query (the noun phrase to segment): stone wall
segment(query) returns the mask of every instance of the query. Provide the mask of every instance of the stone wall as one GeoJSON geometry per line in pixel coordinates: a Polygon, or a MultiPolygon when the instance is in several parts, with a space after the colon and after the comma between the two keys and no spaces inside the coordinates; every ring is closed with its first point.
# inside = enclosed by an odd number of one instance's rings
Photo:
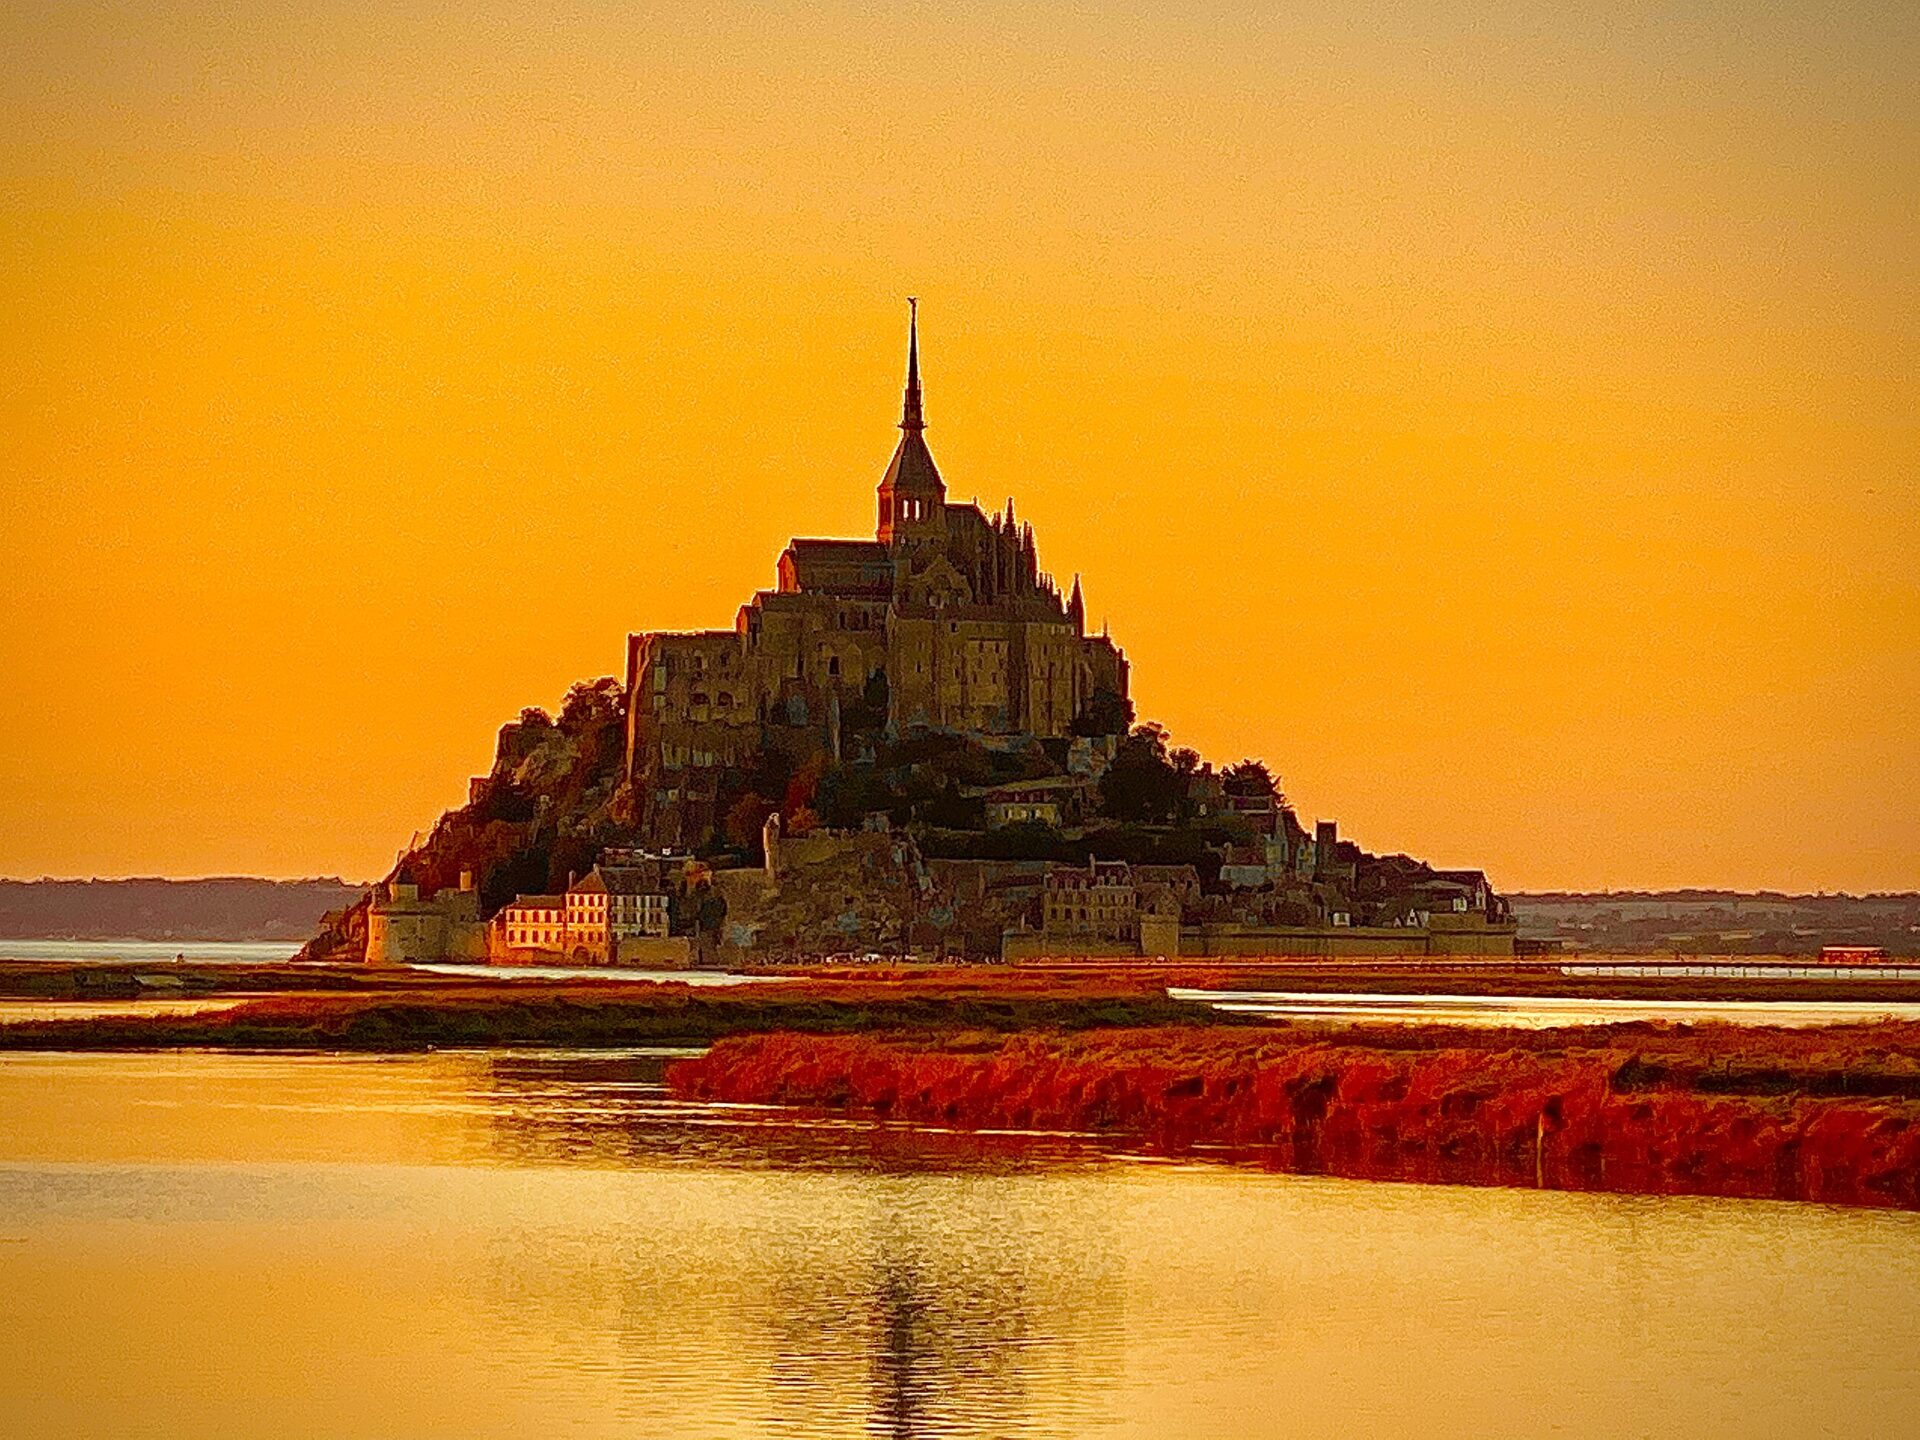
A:
{"type": "Polygon", "coordinates": [[[694,962],[692,943],[686,936],[668,937],[626,937],[619,940],[614,963],[625,967],[670,970],[690,968],[694,962]]]}
{"type": "Polygon", "coordinates": [[[1002,960],[1007,963],[1119,959],[1137,960],[1143,957],[1139,943],[1132,940],[1111,940],[1093,936],[1047,936],[1038,931],[1016,931],[1008,931],[1002,938],[1002,960]]]}
{"type": "Polygon", "coordinates": [[[1431,929],[1410,927],[1247,927],[1228,925],[1206,925],[1182,930],[1182,957],[1290,956],[1315,957],[1422,957],[1435,954],[1499,956],[1513,955],[1513,928],[1486,926],[1476,931],[1463,929],[1441,936],[1431,929]]]}
{"type": "Polygon", "coordinates": [[[1105,941],[1086,936],[1046,935],[1037,931],[1009,930],[1002,938],[1002,958],[1008,962],[1153,957],[1180,959],[1339,958],[1343,959],[1452,957],[1511,958],[1515,952],[1513,926],[1487,923],[1434,930],[1408,927],[1253,927],[1224,924],[1179,927],[1176,945],[1170,945],[1166,923],[1156,924],[1150,935],[1146,927],[1152,917],[1144,917],[1141,941],[1105,941]]]}

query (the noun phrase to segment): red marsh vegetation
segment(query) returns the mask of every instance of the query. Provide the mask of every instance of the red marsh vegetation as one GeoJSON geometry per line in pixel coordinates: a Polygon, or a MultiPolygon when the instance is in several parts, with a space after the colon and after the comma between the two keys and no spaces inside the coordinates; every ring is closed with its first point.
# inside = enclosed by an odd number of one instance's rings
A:
{"type": "Polygon", "coordinates": [[[720,1039],[706,1057],[670,1066],[668,1083],[682,1097],[842,1108],[879,1117],[960,1127],[1084,1131],[1124,1136],[1169,1154],[1219,1147],[1285,1168],[1353,1177],[1775,1198],[1920,1209],[1920,1025],[1880,1025],[1803,1031],[1619,1026],[1570,1031],[1475,1031],[1444,1027],[1171,1027],[930,1035],[760,1034],[720,1039]]]}

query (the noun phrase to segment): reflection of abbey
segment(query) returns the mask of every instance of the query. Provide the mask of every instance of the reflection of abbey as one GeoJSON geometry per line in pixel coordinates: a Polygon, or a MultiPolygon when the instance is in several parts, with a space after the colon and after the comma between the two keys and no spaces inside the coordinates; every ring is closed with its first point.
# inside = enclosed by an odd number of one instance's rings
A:
{"type": "Polygon", "coordinates": [[[794,539],[779,559],[776,586],[741,606],[732,630],[630,635],[627,668],[628,771],[648,838],[661,843],[696,843],[715,826],[720,773],[755,756],[766,724],[811,731],[835,760],[840,759],[841,717],[854,707],[884,704],[890,731],[922,726],[992,735],[1065,736],[1079,710],[1098,692],[1127,695],[1127,662],[1107,636],[1088,636],[1079,581],[1067,599],[1038,565],[1033,530],[1015,520],[1013,504],[989,517],[975,503],[951,504],[925,439],[915,326],[911,326],[901,439],[878,487],[876,532],[873,540],[794,539]]]}

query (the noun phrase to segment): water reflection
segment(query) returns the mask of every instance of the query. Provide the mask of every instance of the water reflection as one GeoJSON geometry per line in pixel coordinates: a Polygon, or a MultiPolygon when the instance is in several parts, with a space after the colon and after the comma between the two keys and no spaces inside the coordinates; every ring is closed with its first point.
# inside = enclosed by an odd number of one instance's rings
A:
{"type": "Polygon", "coordinates": [[[1113,1142],[1059,1134],[990,1134],[872,1123],[867,1120],[780,1107],[682,1102],[668,1096],[664,1082],[666,1065],[699,1051],[663,1048],[628,1051],[614,1058],[585,1052],[555,1052],[530,1056],[507,1052],[476,1053],[470,1093],[490,1122],[489,1147],[496,1159],[515,1164],[581,1163],[794,1168],[902,1174],[967,1170],[1010,1172],[1063,1164],[1104,1162],[1113,1153],[1113,1142]]]}
{"type": "Polygon", "coordinates": [[[673,1106],[658,1086],[665,1055],[449,1054],[416,1057],[0,1056],[0,1332],[16,1339],[0,1372],[0,1434],[155,1434],[1026,1437],[1353,1434],[1400,1436],[1899,1433],[1920,1400],[1910,1341],[1920,1320],[1920,1216],[1750,1203],[1377,1185],[1118,1158],[1074,1137],[964,1137],[830,1124],[771,1112],[673,1106]]]}
{"type": "Polygon", "coordinates": [[[1196,1002],[1225,1013],[1284,1019],[1455,1024],[1531,1028],[1614,1024],[1633,1021],[1702,1022],[1798,1027],[1920,1019],[1920,1003],[1882,1000],[1754,1000],[1620,999],[1564,996],[1526,996],[1212,990],[1170,986],[1168,993],[1174,999],[1196,1002]]]}
{"type": "Polygon", "coordinates": [[[280,964],[291,960],[299,948],[300,941],[90,940],[40,940],[0,939],[0,960],[45,961],[68,963],[135,963],[161,965],[175,961],[218,964],[280,964]]]}
{"type": "MultiPolygon", "coordinates": [[[[687,1052],[654,1052],[618,1056],[492,1054],[483,1058],[496,1155],[511,1165],[581,1163],[856,1174],[876,1181],[836,1235],[834,1257],[807,1254],[772,1275],[764,1341],[769,1358],[766,1429],[774,1434],[819,1435],[850,1426],[870,1435],[895,1437],[1030,1434],[1026,1373],[1041,1353],[1059,1344],[1032,1325],[1022,1278],[1034,1261],[1021,1242],[1026,1229],[1014,1215],[962,1211],[901,1180],[911,1177],[987,1177],[1106,1164],[1111,1156],[1087,1137],[991,1136],[865,1123],[768,1107],[687,1105],[666,1097],[664,1067],[687,1052]],[[866,1374],[859,1394],[846,1383],[860,1369],[866,1374]]],[[[642,1286],[624,1309],[630,1325],[653,1308],[642,1286]]],[[[1110,1291],[1086,1296],[1079,1319],[1110,1309],[1110,1291]]]]}

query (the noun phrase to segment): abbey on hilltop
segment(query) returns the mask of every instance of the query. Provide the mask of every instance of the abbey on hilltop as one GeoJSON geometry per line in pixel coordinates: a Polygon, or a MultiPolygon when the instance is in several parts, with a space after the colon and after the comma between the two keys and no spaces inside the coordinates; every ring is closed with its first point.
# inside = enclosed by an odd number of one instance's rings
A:
{"type": "Polygon", "coordinates": [[[1123,714],[1128,688],[1127,661],[1109,637],[1088,634],[1079,579],[1067,598],[1039,567],[1032,525],[1017,523],[1013,503],[989,517],[975,503],[953,503],[926,443],[915,306],[911,312],[906,384],[898,444],[879,484],[874,539],[794,539],[778,559],[776,588],[759,592],[740,608],[732,630],[630,634],[626,664],[627,773],[645,834],[662,845],[698,842],[714,828],[724,773],[752,762],[770,725],[808,733],[838,762],[845,716],[880,712],[895,735],[917,726],[992,736],[1064,737],[1091,708],[1123,714]]]}
{"type": "Polygon", "coordinates": [[[873,539],[794,539],[779,558],[775,587],[752,596],[728,631],[630,634],[624,674],[575,683],[555,716],[532,706],[501,728],[491,771],[472,778],[468,800],[401,855],[383,891],[328,919],[305,956],[361,955],[373,963],[480,958],[515,964],[561,955],[579,964],[681,965],[851,955],[1035,962],[1298,956],[1512,956],[1517,936],[1509,908],[1481,872],[1364,851],[1324,817],[1307,829],[1265,763],[1251,757],[1218,769],[1153,723],[1135,724],[1126,659],[1105,634],[1089,635],[1079,581],[1065,595],[1039,568],[1033,531],[1013,515],[952,502],[927,446],[915,313],[911,315],[901,436],[879,484],[873,539]]]}

